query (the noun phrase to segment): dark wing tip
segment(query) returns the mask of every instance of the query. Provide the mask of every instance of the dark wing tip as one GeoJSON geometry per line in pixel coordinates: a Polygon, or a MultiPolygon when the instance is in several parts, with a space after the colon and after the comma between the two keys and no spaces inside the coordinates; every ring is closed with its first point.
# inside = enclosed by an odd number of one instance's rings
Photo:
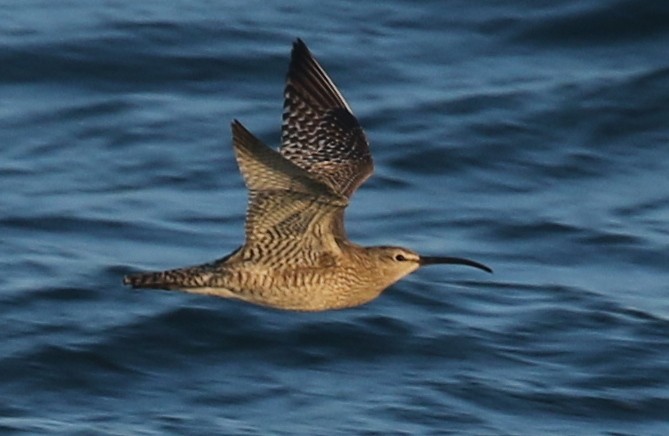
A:
{"type": "Polygon", "coordinates": [[[233,132],[241,130],[245,131],[247,130],[244,126],[239,120],[235,118],[231,123],[231,128],[233,132]]]}
{"type": "Polygon", "coordinates": [[[310,64],[314,62],[312,54],[304,42],[299,38],[295,40],[291,53],[291,59],[289,64],[288,77],[290,78],[299,74],[303,74],[311,68],[314,67],[310,64]]]}
{"type": "Polygon", "coordinates": [[[373,166],[367,139],[357,119],[343,96],[327,73],[315,58],[302,40],[297,38],[294,42],[286,81],[282,133],[282,143],[280,152],[290,160],[339,193],[348,197],[371,174],[373,166]]]}
{"type": "Polygon", "coordinates": [[[311,53],[306,44],[302,39],[298,38],[293,42],[291,57],[295,58],[296,57],[312,57],[311,53]]]}
{"type": "Polygon", "coordinates": [[[245,131],[246,129],[237,119],[233,119],[233,120],[230,125],[231,126],[231,130],[234,136],[236,133],[245,131]]]}
{"type": "Polygon", "coordinates": [[[248,148],[253,145],[255,145],[261,142],[240,122],[236,119],[234,119],[231,124],[231,127],[233,139],[233,146],[236,148],[242,147],[243,148],[248,148]]]}

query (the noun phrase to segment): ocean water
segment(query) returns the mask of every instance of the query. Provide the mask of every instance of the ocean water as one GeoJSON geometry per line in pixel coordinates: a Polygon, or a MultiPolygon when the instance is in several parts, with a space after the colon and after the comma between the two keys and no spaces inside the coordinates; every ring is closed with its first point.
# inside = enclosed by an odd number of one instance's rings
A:
{"type": "Polygon", "coordinates": [[[0,1],[0,433],[140,435],[168,434],[323,435],[337,434],[606,435],[669,435],[669,25],[669,4],[658,0],[470,2],[466,1],[286,3],[246,1],[101,2],[0,1]],[[350,310],[310,314],[281,312],[227,300],[162,291],[133,291],[120,284],[124,273],[196,264],[221,257],[242,243],[246,193],[231,150],[229,124],[236,117],[268,144],[278,146],[284,81],[292,40],[303,38],[343,92],[369,136],[376,165],[375,175],[355,194],[346,217],[350,237],[363,245],[400,244],[426,254],[467,256],[492,266],[494,275],[463,267],[427,267],[392,287],[372,303],[350,310]]]}

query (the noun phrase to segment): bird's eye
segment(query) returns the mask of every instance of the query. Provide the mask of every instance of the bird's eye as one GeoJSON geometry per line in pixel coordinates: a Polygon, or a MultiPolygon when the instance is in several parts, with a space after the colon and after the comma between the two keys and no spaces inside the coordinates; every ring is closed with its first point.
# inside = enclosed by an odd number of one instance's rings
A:
{"type": "Polygon", "coordinates": [[[404,255],[400,254],[396,254],[395,256],[395,260],[398,261],[405,261],[407,260],[404,255]]]}

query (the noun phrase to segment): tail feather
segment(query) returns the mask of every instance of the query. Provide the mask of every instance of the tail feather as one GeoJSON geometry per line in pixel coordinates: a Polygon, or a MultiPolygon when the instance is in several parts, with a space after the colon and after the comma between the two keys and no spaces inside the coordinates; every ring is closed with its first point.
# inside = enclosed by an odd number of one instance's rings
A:
{"type": "Polygon", "coordinates": [[[216,287],[221,281],[226,274],[226,269],[224,265],[229,259],[240,251],[241,246],[227,255],[210,263],[190,267],[186,267],[157,272],[145,272],[132,274],[124,276],[123,281],[123,285],[128,285],[134,288],[149,288],[173,290],[174,289],[189,290],[193,291],[198,288],[216,287]]]}
{"type": "Polygon", "coordinates": [[[133,274],[124,276],[123,281],[123,285],[129,285],[134,288],[147,288],[166,289],[168,290],[189,288],[206,287],[211,274],[198,269],[187,268],[189,269],[178,269],[160,272],[150,272],[133,274]]]}

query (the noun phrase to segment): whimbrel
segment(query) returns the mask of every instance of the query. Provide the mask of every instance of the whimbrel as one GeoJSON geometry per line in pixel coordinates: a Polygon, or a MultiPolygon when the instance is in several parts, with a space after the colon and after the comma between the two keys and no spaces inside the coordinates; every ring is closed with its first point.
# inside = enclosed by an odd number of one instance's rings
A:
{"type": "Polygon", "coordinates": [[[301,311],[319,311],[357,306],[375,299],[389,286],[422,266],[436,264],[461,264],[492,272],[490,267],[465,258],[422,256],[407,248],[388,246],[364,247],[349,241],[344,230],[344,212],[354,191],[372,174],[373,164],[366,136],[348,104],[333,82],[299,38],[293,46],[285,92],[281,146],[277,152],[261,142],[236,120],[232,124],[233,146],[239,168],[250,194],[245,226],[245,244],[225,257],[211,263],[159,272],[138,273],[124,277],[124,283],[135,288],[158,288],[231,298],[274,308],[301,311]]]}

